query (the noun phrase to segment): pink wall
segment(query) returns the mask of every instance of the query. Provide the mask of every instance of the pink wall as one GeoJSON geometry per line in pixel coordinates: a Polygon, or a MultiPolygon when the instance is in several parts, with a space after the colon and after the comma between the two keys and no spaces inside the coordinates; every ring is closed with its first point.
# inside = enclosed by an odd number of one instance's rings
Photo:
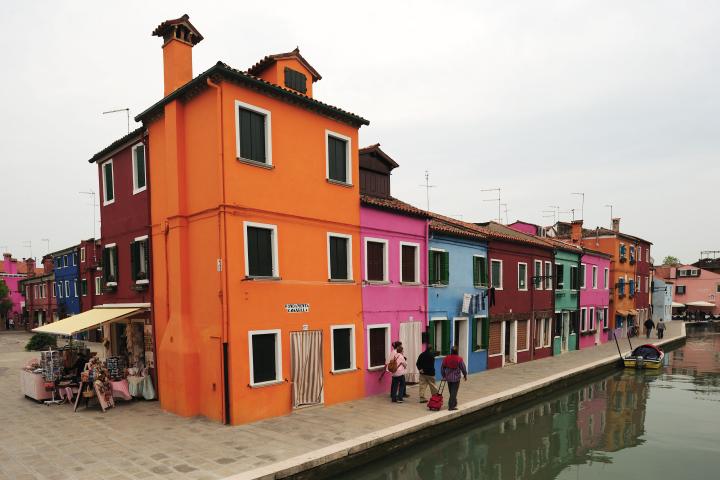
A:
{"type": "MultiPolygon", "coordinates": [[[[364,331],[362,332],[364,349],[360,368],[368,370],[367,326],[375,324],[390,324],[391,342],[399,338],[400,323],[411,321],[420,321],[424,332],[426,328],[425,316],[427,299],[425,285],[427,281],[427,232],[425,219],[362,206],[360,214],[361,222],[361,271],[359,276],[363,281],[362,298],[364,331]],[[380,285],[366,283],[365,260],[365,241],[367,237],[388,240],[388,277],[389,283],[380,285]],[[419,285],[401,285],[400,280],[400,242],[419,243],[419,265],[420,281],[419,285]]],[[[383,378],[382,382],[378,381],[382,371],[373,370],[366,374],[366,394],[371,395],[390,391],[390,376],[386,374],[383,378]]],[[[416,358],[408,358],[408,362],[415,362],[416,358]]]]}
{"type": "Polygon", "coordinates": [[[18,272],[18,262],[9,255],[3,255],[3,269],[0,275],[7,285],[10,291],[10,298],[13,304],[9,316],[16,319],[15,320],[16,327],[18,323],[17,321],[21,313],[21,303],[23,300],[23,296],[18,290],[18,282],[27,276],[26,274],[18,272]]]}
{"type": "Polygon", "coordinates": [[[528,223],[519,221],[517,221],[507,226],[515,230],[529,235],[538,236],[538,226],[533,224],[528,223]]]}
{"type": "MultiPolygon", "coordinates": [[[[580,290],[580,309],[585,308],[587,313],[589,323],[589,308],[601,309],[609,306],[609,289],[604,289],[604,271],[610,267],[610,260],[603,256],[585,252],[581,258],[581,263],[586,265],[585,278],[585,288],[580,290]],[[597,267],[597,277],[596,288],[593,288],[593,266],[597,267]]],[[[580,349],[591,347],[596,344],[596,336],[594,332],[589,330],[588,324],[588,331],[581,332],[580,341],[580,349]]],[[[607,332],[601,330],[599,337],[600,343],[605,343],[608,339],[607,332]]],[[[595,325],[595,329],[603,327],[595,325]]],[[[608,278],[608,286],[611,282],[608,278]]]]}
{"type": "Polygon", "coordinates": [[[720,274],[715,273],[704,269],[700,269],[700,275],[696,277],[686,276],[679,276],[678,270],[685,270],[692,269],[697,270],[697,267],[690,265],[684,265],[677,268],[673,267],[661,267],[656,269],[656,276],[674,282],[674,301],[685,304],[692,302],[702,301],[715,303],[715,307],[711,308],[705,307],[700,308],[691,306],[688,306],[688,311],[698,311],[710,313],[715,315],[720,314],[720,274]],[[678,294],[677,291],[678,286],[686,286],[686,294],[678,294]]]}

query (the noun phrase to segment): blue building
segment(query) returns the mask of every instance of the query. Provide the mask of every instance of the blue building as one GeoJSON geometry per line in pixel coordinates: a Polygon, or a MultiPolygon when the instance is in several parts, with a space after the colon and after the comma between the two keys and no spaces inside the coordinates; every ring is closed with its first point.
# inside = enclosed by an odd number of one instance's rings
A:
{"type": "Polygon", "coordinates": [[[672,314],[673,294],[674,282],[655,277],[652,283],[652,320],[656,323],[661,319],[667,322],[672,320],[672,314]]]}
{"type": "Polygon", "coordinates": [[[56,298],[58,317],[61,319],[80,313],[80,301],[79,268],[78,247],[74,246],[69,248],[58,251],[51,254],[53,259],[54,265],[55,284],[54,291],[56,298]]]}
{"type": "Polygon", "coordinates": [[[440,375],[440,367],[443,356],[449,353],[451,345],[457,345],[460,355],[465,359],[469,372],[479,372],[487,369],[487,352],[489,328],[487,294],[488,277],[487,244],[483,235],[475,231],[471,227],[444,217],[437,216],[430,221],[429,243],[428,314],[428,341],[438,353],[436,360],[436,368],[438,379],[440,375]]]}

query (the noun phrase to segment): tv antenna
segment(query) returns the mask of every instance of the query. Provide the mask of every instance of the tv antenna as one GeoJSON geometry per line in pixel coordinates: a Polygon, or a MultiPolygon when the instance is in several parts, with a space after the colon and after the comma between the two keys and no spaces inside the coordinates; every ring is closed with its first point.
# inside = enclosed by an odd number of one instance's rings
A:
{"type": "Polygon", "coordinates": [[[29,249],[30,250],[30,254],[29,258],[35,258],[33,257],[32,248],[32,244],[31,240],[27,240],[22,242],[22,246],[29,249]]]}
{"type": "Polygon", "coordinates": [[[50,239],[48,238],[43,238],[40,240],[46,243],[46,248],[47,252],[45,253],[49,254],[50,252],[50,239]]]}
{"type": "Polygon", "coordinates": [[[93,216],[93,239],[97,238],[96,237],[96,209],[97,205],[95,199],[96,193],[92,189],[88,191],[83,191],[77,192],[80,194],[87,195],[91,196],[93,216]]]}
{"type": "Polygon", "coordinates": [[[497,198],[488,199],[482,200],[486,202],[493,201],[497,201],[498,205],[498,222],[502,224],[501,207],[501,189],[499,186],[498,188],[482,189],[479,191],[484,192],[489,192],[496,191],[497,193],[497,198]]]}
{"type": "Polygon", "coordinates": [[[553,226],[557,221],[557,210],[553,209],[554,210],[544,210],[541,212],[545,215],[541,215],[545,218],[553,218],[553,226]]]}
{"type": "Polygon", "coordinates": [[[429,172],[427,169],[425,172],[425,184],[420,186],[426,189],[426,209],[429,213],[430,209],[430,189],[436,187],[436,185],[430,185],[429,182],[429,172]]]}
{"type": "Polygon", "coordinates": [[[130,109],[128,108],[121,108],[123,109],[118,109],[107,111],[102,112],[103,115],[117,113],[121,112],[125,112],[127,117],[127,132],[129,135],[130,131],[130,109]]]}
{"type": "Polygon", "coordinates": [[[584,205],[585,193],[583,192],[573,192],[572,195],[579,196],[581,196],[582,200],[581,201],[581,219],[584,220],[584,205]]]}
{"type": "Polygon", "coordinates": [[[509,225],[508,212],[508,204],[506,203],[502,203],[501,206],[502,206],[504,211],[506,223],[505,221],[506,226],[508,223],[509,225]]]}
{"type": "Polygon", "coordinates": [[[611,218],[610,226],[612,229],[613,211],[613,205],[611,204],[606,204],[605,207],[609,207],[610,209],[610,220],[611,218]]]}

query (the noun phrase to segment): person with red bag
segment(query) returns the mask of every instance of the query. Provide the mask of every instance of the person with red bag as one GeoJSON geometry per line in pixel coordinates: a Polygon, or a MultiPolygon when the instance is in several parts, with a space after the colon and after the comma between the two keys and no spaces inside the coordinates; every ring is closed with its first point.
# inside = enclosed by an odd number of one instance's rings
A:
{"type": "Polygon", "coordinates": [[[447,355],[443,360],[441,368],[442,377],[447,383],[449,391],[449,399],[448,406],[450,411],[457,410],[457,397],[461,375],[467,382],[467,370],[463,358],[458,355],[458,350],[457,346],[452,346],[450,355],[447,355]]]}

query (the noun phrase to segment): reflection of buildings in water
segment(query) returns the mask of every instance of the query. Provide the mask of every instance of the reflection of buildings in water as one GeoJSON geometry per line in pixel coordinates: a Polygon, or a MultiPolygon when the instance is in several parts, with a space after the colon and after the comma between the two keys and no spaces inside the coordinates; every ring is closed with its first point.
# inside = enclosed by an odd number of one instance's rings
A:
{"type": "Polygon", "coordinates": [[[595,449],[599,447],[604,437],[605,426],[606,422],[607,398],[607,390],[608,380],[602,381],[588,385],[579,390],[578,394],[579,398],[579,405],[577,417],[580,440],[580,444],[583,449],[595,449]]]}
{"type": "Polygon", "coordinates": [[[645,440],[639,439],[644,433],[645,414],[649,388],[644,372],[625,372],[615,376],[612,380],[607,383],[607,402],[604,441],[597,449],[603,451],[612,452],[642,444],[645,440]]]}
{"type": "Polygon", "coordinates": [[[679,374],[693,376],[700,374],[713,374],[717,375],[720,370],[720,335],[711,330],[704,334],[700,334],[687,338],[685,345],[669,353],[669,366],[673,374],[679,374]]]}

